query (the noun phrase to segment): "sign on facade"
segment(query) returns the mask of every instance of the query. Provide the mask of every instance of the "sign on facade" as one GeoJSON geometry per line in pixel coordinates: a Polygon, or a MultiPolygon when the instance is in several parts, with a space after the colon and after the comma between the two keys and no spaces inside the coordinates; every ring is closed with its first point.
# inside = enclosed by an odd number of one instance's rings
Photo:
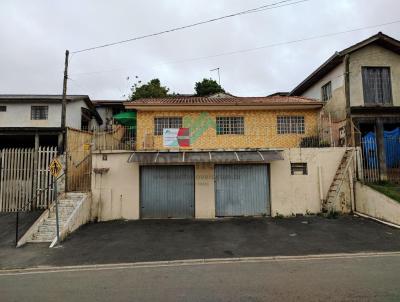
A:
{"type": "Polygon", "coordinates": [[[57,158],[54,158],[50,164],[49,167],[50,171],[53,176],[54,177],[58,177],[60,174],[62,170],[62,166],[60,162],[59,162],[57,158]]]}
{"type": "Polygon", "coordinates": [[[190,145],[190,133],[189,128],[164,128],[163,131],[163,143],[164,147],[189,147],[190,145]]]}

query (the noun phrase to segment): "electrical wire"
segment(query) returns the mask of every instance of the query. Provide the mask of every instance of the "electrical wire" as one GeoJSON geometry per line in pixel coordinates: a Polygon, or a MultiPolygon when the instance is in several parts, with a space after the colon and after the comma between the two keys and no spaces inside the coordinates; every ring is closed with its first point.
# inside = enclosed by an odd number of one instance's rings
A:
{"type": "Polygon", "coordinates": [[[157,36],[169,33],[202,25],[213,22],[242,15],[260,12],[277,8],[301,3],[310,1],[312,0],[301,0],[297,1],[289,0],[283,0],[278,2],[277,2],[260,6],[261,7],[254,8],[223,16],[202,21],[183,26],[177,27],[154,33],[131,38],[123,40],[96,46],[74,51],[71,52],[71,54],[81,53],[98,49],[117,45],[143,39],[157,36]]]}
{"type": "MultiPolygon", "coordinates": [[[[274,47],[287,45],[297,43],[313,40],[329,37],[335,36],[358,31],[375,28],[382,26],[386,26],[395,24],[400,23],[400,20],[393,21],[379,24],[378,24],[361,27],[342,31],[324,34],[294,40],[282,42],[275,43],[257,47],[244,49],[240,50],[227,52],[206,56],[185,59],[181,60],[171,61],[160,63],[153,66],[154,67],[165,65],[176,64],[207,59],[238,54],[260,50],[274,47]]],[[[89,75],[103,73],[119,71],[125,71],[130,69],[124,68],[117,68],[119,69],[114,69],[99,71],[86,72],[78,73],[74,73],[75,76],[80,75],[89,75]]]]}

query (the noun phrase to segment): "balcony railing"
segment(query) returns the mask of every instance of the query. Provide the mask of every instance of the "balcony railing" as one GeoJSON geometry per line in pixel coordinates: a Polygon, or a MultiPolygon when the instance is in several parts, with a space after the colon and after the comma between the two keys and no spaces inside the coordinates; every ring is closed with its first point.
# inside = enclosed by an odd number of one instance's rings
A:
{"type": "Polygon", "coordinates": [[[321,148],[335,146],[330,129],[321,129],[317,127],[307,127],[292,129],[288,128],[280,129],[275,125],[264,127],[245,127],[243,134],[217,134],[216,129],[211,128],[202,132],[189,130],[189,135],[176,138],[175,146],[169,146],[169,143],[163,135],[155,135],[153,128],[140,128],[136,133],[136,128],[132,127],[118,125],[114,125],[107,130],[92,130],[92,150],[140,150],[144,151],[163,150],[208,150],[223,149],[227,150],[232,149],[266,149],[289,148],[321,148]]]}
{"type": "Polygon", "coordinates": [[[92,147],[93,150],[136,150],[136,128],[134,127],[118,125],[114,125],[105,130],[93,130],[92,147]]]}
{"type": "Polygon", "coordinates": [[[153,129],[139,129],[137,136],[137,150],[169,150],[180,149],[189,150],[238,149],[265,149],[288,148],[316,148],[329,147],[333,146],[330,133],[324,130],[310,127],[301,129],[278,129],[277,126],[269,126],[265,127],[246,127],[242,134],[217,134],[216,129],[208,129],[202,133],[189,130],[189,136],[178,137],[174,143],[174,138],[168,142],[163,135],[156,135],[153,129]]]}

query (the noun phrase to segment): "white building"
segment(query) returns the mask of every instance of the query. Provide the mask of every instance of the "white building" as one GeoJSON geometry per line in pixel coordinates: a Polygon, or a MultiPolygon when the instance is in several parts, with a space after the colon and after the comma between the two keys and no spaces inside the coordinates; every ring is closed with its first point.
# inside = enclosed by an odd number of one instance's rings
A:
{"type": "MultiPolygon", "coordinates": [[[[61,122],[62,100],[61,95],[0,95],[0,148],[5,147],[31,147],[35,145],[35,141],[43,146],[57,146],[61,132],[61,122]]],[[[93,127],[97,127],[102,124],[102,120],[95,108],[89,97],[85,95],[67,95],[66,122],[66,126],[72,128],[84,130],[89,130],[93,127]]]]}
{"type": "Polygon", "coordinates": [[[126,111],[123,103],[126,101],[120,100],[93,100],[93,103],[98,113],[103,121],[102,127],[100,128],[105,129],[113,124],[113,116],[121,112],[122,112],[126,111]]]}

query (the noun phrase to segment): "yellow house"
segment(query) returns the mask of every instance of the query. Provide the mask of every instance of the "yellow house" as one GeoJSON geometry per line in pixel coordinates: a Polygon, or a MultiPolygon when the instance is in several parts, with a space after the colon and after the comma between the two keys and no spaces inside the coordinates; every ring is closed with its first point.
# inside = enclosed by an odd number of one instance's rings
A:
{"type": "Polygon", "coordinates": [[[323,104],[310,98],[278,96],[254,98],[229,96],[220,98],[186,97],[151,99],[142,99],[125,103],[126,108],[137,111],[137,141],[135,150],[121,150],[101,151],[93,156],[93,168],[104,173],[95,174],[92,183],[93,200],[100,220],[123,219],[184,218],[214,219],[218,217],[288,215],[320,212],[323,201],[330,196],[330,189],[336,178],[338,166],[343,166],[344,148],[320,148],[319,113],[323,104]]]}
{"type": "Polygon", "coordinates": [[[201,97],[146,99],[142,99],[124,104],[126,108],[137,110],[137,150],[194,150],[239,149],[293,148],[302,144],[317,143],[313,141],[318,138],[318,130],[319,112],[323,103],[308,98],[296,97],[275,96],[271,97],[241,97],[207,98],[201,97]],[[164,133],[165,129],[182,129],[180,133],[176,130],[169,133],[164,133]]]}

